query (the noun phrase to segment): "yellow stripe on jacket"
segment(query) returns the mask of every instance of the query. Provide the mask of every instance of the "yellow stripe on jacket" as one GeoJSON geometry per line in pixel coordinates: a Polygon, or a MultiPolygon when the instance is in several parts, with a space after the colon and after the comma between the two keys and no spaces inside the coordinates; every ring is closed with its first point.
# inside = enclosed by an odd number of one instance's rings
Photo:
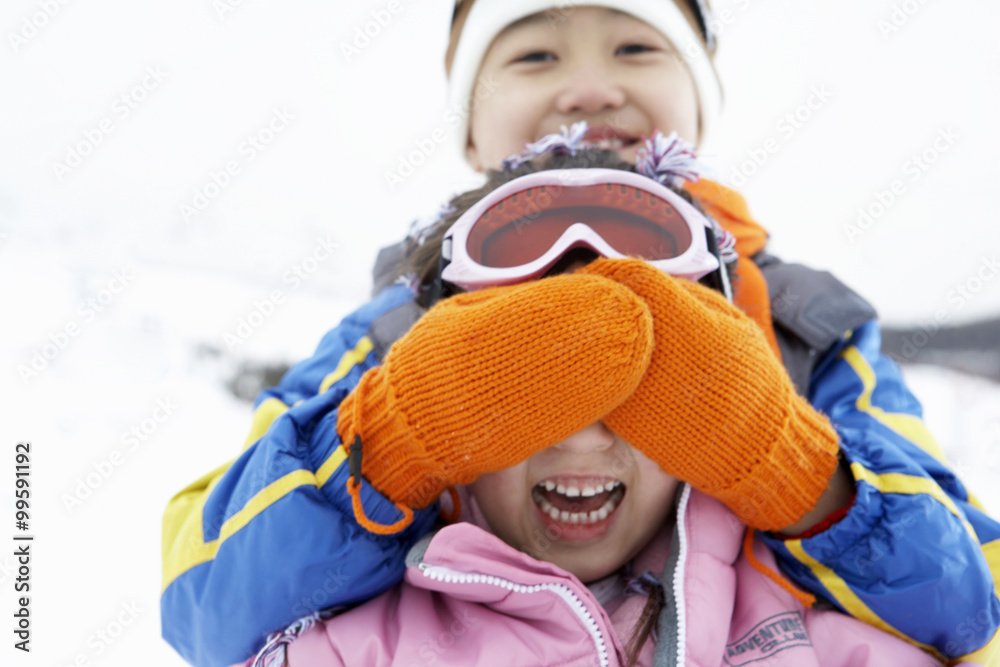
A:
{"type": "Polygon", "coordinates": [[[192,484],[172,499],[164,515],[163,528],[163,569],[162,592],[178,577],[195,566],[214,559],[222,543],[245,526],[254,518],[270,506],[296,488],[306,485],[322,487],[335,471],[348,458],[343,447],[337,447],[321,466],[315,475],[308,470],[300,469],[287,474],[263,488],[246,503],[243,508],[228,518],[219,529],[219,537],[205,543],[203,528],[203,508],[212,490],[232,462],[228,463],[192,484]]]}
{"type": "Polygon", "coordinates": [[[842,351],[840,355],[856,373],[863,384],[863,390],[856,400],[856,407],[862,412],[870,415],[876,420],[916,445],[940,461],[946,463],[944,456],[938,444],[921,419],[915,415],[888,412],[879,407],[872,405],[871,400],[876,384],[875,372],[860,351],[855,346],[849,346],[842,351]]]}
{"type": "Polygon", "coordinates": [[[913,640],[889,624],[868,607],[857,595],[844,580],[831,569],[808,554],[803,547],[801,539],[785,540],[785,546],[794,557],[807,566],[835,600],[839,604],[853,617],[909,643],[934,656],[944,662],[943,656],[934,647],[913,640]]]}
{"type": "MultiPolygon", "coordinates": [[[[322,487],[347,457],[343,447],[337,447],[315,473],[303,469],[289,473],[267,485],[252,497],[244,506],[221,525],[217,539],[206,542],[204,538],[204,506],[214,487],[234,462],[230,461],[191,484],[172,498],[165,511],[162,528],[163,570],[162,590],[166,589],[176,578],[195,566],[214,559],[222,543],[270,506],[296,488],[309,484],[322,487]]],[[[289,410],[289,406],[276,398],[267,398],[255,410],[251,428],[244,445],[244,451],[258,441],[268,430],[274,421],[289,410]]],[[[319,393],[323,393],[364,360],[374,346],[369,336],[363,336],[353,348],[342,356],[335,370],[327,375],[320,384],[319,393]]]]}
{"type": "MultiPolygon", "coordinates": [[[[998,631],[986,646],[974,652],[955,660],[952,664],[957,664],[964,660],[980,664],[984,667],[1000,667],[1000,631],[998,631]]],[[[981,545],[990,569],[993,576],[996,594],[1000,599],[1000,540],[981,545]]]]}

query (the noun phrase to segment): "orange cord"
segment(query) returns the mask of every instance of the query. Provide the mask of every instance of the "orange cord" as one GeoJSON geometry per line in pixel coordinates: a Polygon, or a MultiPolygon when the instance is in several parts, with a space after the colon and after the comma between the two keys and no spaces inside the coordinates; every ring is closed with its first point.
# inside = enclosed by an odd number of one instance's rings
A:
{"type": "Polygon", "coordinates": [[[744,555],[754,569],[770,579],[783,589],[794,597],[806,608],[812,608],[816,601],[816,597],[806,592],[802,591],[796,587],[778,573],[772,570],[760,562],[753,553],[754,530],[748,528],[745,534],[743,548],[744,546],[744,555]]]}
{"type": "Polygon", "coordinates": [[[461,513],[461,500],[459,494],[454,486],[448,486],[446,490],[447,490],[451,499],[453,508],[451,512],[446,512],[442,506],[440,513],[441,517],[448,523],[453,523],[457,521],[461,513]]]}
{"type": "Polygon", "coordinates": [[[389,535],[401,532],[413,522],[413,509],[399,503],[394,503],[397,509],[404,514],[402,519],[390,525],[379,524],[368,519],[363,510],[360,495],[361,482],[359,480],[353,487],[351,481],[355,478],[349,477],[346,484],[348,492],[352,499],[352,505],[355,518],[360,525],[371,533],[379,535],[389,535]]]}

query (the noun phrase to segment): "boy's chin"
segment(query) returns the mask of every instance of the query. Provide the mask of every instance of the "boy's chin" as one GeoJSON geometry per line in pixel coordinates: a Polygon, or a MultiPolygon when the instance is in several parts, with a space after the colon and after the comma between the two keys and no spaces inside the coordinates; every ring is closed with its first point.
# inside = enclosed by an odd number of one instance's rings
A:
{"type": "Polygon", "coordinates": [[[622,160],[631,164],[635,165],[637,161],[638,152],[642,144],[638,142],[630,146],[625,147],[617,151],[619,156],[622,160]]]}

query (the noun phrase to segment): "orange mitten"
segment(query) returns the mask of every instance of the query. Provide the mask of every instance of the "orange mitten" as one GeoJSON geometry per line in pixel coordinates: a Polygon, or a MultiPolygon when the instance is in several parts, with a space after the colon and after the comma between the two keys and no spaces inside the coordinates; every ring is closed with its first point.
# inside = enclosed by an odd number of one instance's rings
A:
{"type": "Polygon", "coordinates": [[[447,486],[471,483],[481,474],[510,467],[593,423],[622,403],[638,386],[649,363],[653,346],[652,318],[646,304],[628,289],[598,276],[562,275],[524,284],[460,294],[436,304],[390,350],[383,365],[369,370],[339,407],[338,432],[346,448],[360,435],[362,446],[362,474],[385,496],[408,507],[421,508],[433,502],[447,486]]]}
{"type": "Polygon", "coordinates": [[[604,276],[625,286],[645,300],[653,315],[655,348],[646,376],[634,394],[604,419],[606,425],[657,463],[664,471],[721,500],[752,528],[775,530],[793,525],[817,504],[837,466],[839,439],[829,422],[796,393],[789,377],[769,346],[761,329],[741,311],[730,304],[719,294],[701,285],[671,277],[642,261],[598,259],[577,273],[604,276]]]}

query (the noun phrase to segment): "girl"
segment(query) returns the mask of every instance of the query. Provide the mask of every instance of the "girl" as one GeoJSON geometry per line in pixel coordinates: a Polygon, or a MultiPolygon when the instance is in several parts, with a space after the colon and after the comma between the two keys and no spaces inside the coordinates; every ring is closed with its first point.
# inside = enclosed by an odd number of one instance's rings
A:
{"type": "MultiPolygon", "coordinates": [[[[763,253],[766,234],[753,223],[740,196],[704,180],[685,186],[737,240],[740,307],[761,327],[772,349],[778,349],[798,391],[833,419],[845,460],[829,478],[858,492],[840,521],[819,508],[797,525],[771,526],[801,535],[788,543],[769,533],[759,534],[794,581],[835,608],[953,659],[984,647],[1000,625],[987,558],[994,560],[1000,533],[945,465],[919,421],[919,407],[902,384],[896,369],[878,353],[878,331],[871,308],[830,276],[783,264],[763,253]],[[942,557],[910,558],[910,545],[940,545],[942,557]],[[929,607],[943,615],[931,626],[909,610],[929,607]],[[940,598],[947,590],[976,590],[980,596],[940,598]],[[921,582],[921,586],[882,586],[879,582],[921,582]]],[[[195,665],[224,665],[251,656],[265,635],[315,611],[369,600],[401,580],[406,552],[432,526],[439,507],[391,503],[364,481],[355,500],[348,495],[349,459],[337,431],[338,405],[423,313],[409,285],[394,285],[326,335],[315,356],[292,369],[278,387],[261,395],[243,456],[192,484],[171,501],[164,518],[164,588],[162,610],[164,637],[195,665]],[[368,524],[356,520],[354,504],[363,508],[368,524]]],[[[487,80],[494,93],[477,97],[461,137],[469,163],[484,170],[564,123],[590,120],[589,137],[634,162],[640,136],[661,127],[695,139],[710,130],[718,97],[709,55],[715,46],[699,3],[659,0],[560,7],[555,3],[478,0],[458,5],[449,49],[453,98],[467,109],[476,80],[487,80]]]]}
{"type": "MultiPolygon", "coordinates": [[[[403,582],[375,599],[326,621],[315,615],[272,639],[252,665],[317,665],[499,664],[510,665],[941,665],[918,647],[829,608],[814,609],[774,573],[775,559],[751,533],[743,554],[744,525],[777,530],[797,523],[816,506],[831,502],[825,489],[837,465],[838,437],[827,421],[796,394],[759,326],[725,300],[726,280],[715,281],[723,295],[691,282],[723,269],[703,237],[709,221],[663,188],[617,175],[605,167],[632,170],[612,153],[590,149],[523,163],[497,175],[481,190],[457,199],[455,210],[416,247],[446,248],[444,263],[432,253],[410,263],[427,277],[417,289],[430,294],[439,277],[475,291],[440,301],[392,347],[383,365],[370,369],[338,406],[337,431],[342,442],[351,442],[349,488],[357,521],[375,533],[383,528],[367,517],[359,476],[397,502],[404,517],[454,484],[462,519],[425,536],[408,552],[403,582]],[[628,243],[647,259],[588,259],[583,247],[612,258],[628,243]]],[[[637,168],[667,181],[685,156],[657,134],[637,168]]],[[[955,593],[952,584],[985,603],[993,594],[970,576],[920,584],[929,605],[955,593]]],[[[575,142],[556,136],[540,143],[543,151],[575,152],[575,142]]],[[[924,557],[940,558],[938,546],[913,544],[924,557]]],[[[877,575],[857,588],[884,585],[877,575]]],[[[732,241],[719,229],[722,249],[732,241]]],[[[849,546],[836,557],[850,560],[849,546]]],[[[928,627],[946,625],[932,616],[928,627]]]]}

